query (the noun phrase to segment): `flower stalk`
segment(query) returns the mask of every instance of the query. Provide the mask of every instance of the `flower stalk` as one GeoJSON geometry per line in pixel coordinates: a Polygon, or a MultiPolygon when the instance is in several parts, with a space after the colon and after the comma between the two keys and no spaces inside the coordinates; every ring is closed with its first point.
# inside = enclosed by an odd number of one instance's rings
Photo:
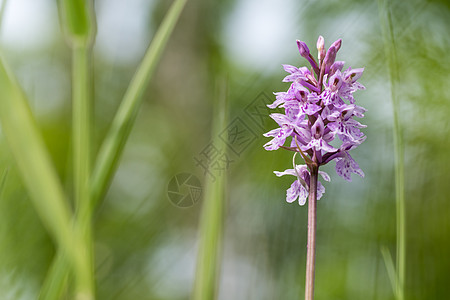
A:
{"type": "Polygon", "coordinates": [[[305,300],[312,300],[314,297],[315,265],[316,236],[316,229],[317,219],[316,215],[317,211],[317,190],[318,170],[318,166],[312,165],[310,169],[311,174],[311,178],[309,188],[308,216],[307,254],[305,284],[305,300]]]}

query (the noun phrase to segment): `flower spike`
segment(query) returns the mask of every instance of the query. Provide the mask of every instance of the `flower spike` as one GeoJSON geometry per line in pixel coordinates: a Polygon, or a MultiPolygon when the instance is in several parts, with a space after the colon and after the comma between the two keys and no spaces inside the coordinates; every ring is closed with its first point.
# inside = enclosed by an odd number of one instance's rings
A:
{"type": "MultiPolygon", "coordinates": [[[[271,116],[279,126],[263,135],[273,139],[264,145],[265,149],[271,151],[281,148],[295,152],[293,159],[295,161],[296,153],[300,154],[309,170],[325,165],[331,161],[335,161],[337,174],[347,180],[351,180],[350,174],[364,175],[355,160],[350,156],[349,151],[358,147],[366,138],[361,129],[367,127],[354,119],[362,118],[366,109],[355,104],[354,92],[364,89],[363,85],[358,82],[364,72],[364,68],[348,68],[343,72],[344,61],[336,61],[336,56],[342,45],[342,39],[338,39],[325,51],[324,37],[319,36],[316,45],[318,53],[318,64],[312,56],[310,50],[304,41],[296,40],[299,52],[311,65],[311,69],[289,65],[283,65],[284,70],[290,74],[282,80],[291,84],[287,92],[275,93],[276,99],[273,104],[268,105],[269,108],[284,108],[284,114],[272,114],[271,116]],[[336,139],[341,140],[341,145],[331,144],[336,139]],[[290,145],[284,145],[290,140],[290,145]]],[[[289,201],[294,196],[304,195],[309,187],[309,175],[297,170],[293,161],[293,174],[298,178],[298,182],[289,189],[289,201]],[[297,191],[300,187],[305,188],[302,192],[297,191]]],[[[324,191],[324,187],[317,185],[318,191],[324,191]]]]}

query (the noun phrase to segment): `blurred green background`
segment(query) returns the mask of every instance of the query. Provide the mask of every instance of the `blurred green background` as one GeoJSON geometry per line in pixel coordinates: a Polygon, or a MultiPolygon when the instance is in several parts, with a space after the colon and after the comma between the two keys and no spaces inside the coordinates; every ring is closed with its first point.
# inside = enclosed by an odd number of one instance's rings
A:
{"type": "MultiPolygon", "coordinates": [[[[367,141],[352,153],[367,176],[348,183],[335,174],[333,162],[323,168],[333,179],[326,185],[326,194],[318,203],[316,299],[394,299],[380,248],[387,247],[395,257],[396,226],[392,118],[389,79],[376,1],[189,0],[149,87],[118,171],[102,206],[95,216],[95,246],[98,299],[188,299],[193,285],[198,239],[198,222],[202,201],[188,208],[180,208],[170,203],[167,188],[170,180],[178,173],[194,174],[203,184],[214,177],[228,175],[225,230],[219,299],[297,299],[302,297],[305,271],[307,208],[285,202],[285,192],[293,178],[278,178],[272,173],[292,167],[291,154],[286,151],[267,152],[261,147],[267,140],[261,134],[275,127],[264,104],[274,101],[273,92],[288,90],[281,64],[307,65],[298,53],[295,39],[302,39],[313,49],[318,35],[324,35],[327,46],[339,37],[344,40],[337,59],[346,61],[346,67],[366,67],[361,81],[368,90],[356,93],[357,103],[368,109],[365,118],[367,141]],[[201,163],[210,149],[212,113],[216,87],[225,77],[227,82],[230,129],[237,124],[247,132],[238,149],[229,149],[227,156],[221,155],[216,169],[204,170],[201,163]]],[[[399,85],[400,117],[405,145],[406,203],[406,299],[447,299],[450,292],[450,155],[450,54],[450,3],[443,1],[395,1],[390,4],[399,64],[399,85]]],[[[70,52],[60,32],[56,2],[48,0],[15,0],[7,2],[0,39],[1,49],[29,99],[68,194],[71,190],[71,153],[70,52]]],[[[171,1],[121,0],[96,0],[98,31],[94,52],[95,146],[100,144],[135,69],[171,1]]],[[[0,132],[0,173],[8,172],[0,200],[0,299],[35,299],[55,251],[54,245],[40,222],[24,188],[4,139],[0,132]]]]}

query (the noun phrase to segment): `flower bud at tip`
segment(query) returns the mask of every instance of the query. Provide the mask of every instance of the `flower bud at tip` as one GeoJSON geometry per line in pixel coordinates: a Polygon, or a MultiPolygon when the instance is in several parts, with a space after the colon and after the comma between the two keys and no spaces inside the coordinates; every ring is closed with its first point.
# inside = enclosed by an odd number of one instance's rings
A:
{"type": "Polygon", "coordinates": [[[336,52],[339,51],[340,48],[342,43],[342,39],[339,39],[335,41],[331,46],[334,46],[336,48],[336,52]]]}
{"type": "Polygon", "coordinates": [[[328,50],[324,59],[323,65],[324,63],[325,67],[326,74],[332,64],[334,63],[336,56],[336,52],[337,52],[336,48],[332,45],[328,50]]]}
{"type": "Polygon", "coordinates": [[[317,39],[317,43],[318,57],[319,61],[323,59],[325,55],[324,43],[324,39],[323,36],[319,36],[318,41],[317,39]]]}
{"type": "Polygon", "coordinates": [[[310,53],[309,49],[306,44],[306,43],[299,40],[297,40],[297,43],[299,51],[302,57],[307,58],[308,58],[310,53]]]}

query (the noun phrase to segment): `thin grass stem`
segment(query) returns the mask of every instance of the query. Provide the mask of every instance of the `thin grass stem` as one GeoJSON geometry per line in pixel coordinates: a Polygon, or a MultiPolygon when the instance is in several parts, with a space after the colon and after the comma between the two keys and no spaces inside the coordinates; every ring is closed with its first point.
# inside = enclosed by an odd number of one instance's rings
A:
{"type": "Polygon", "coordinates": [[[63,294],[66,289],[69,275],[69,268],[70,266],[67,261],[67,258],[61,250],[56,253],[56,258],[54,259],[43,284],[41,288],[38,300],[57,300],[62,299],[63,294]]]}
{"type": "MultiPolygon", "coordinates": [[[[221,251],[223,228],[226,193],[226,174],[225,172],[213,180],[206,181],[205,191],[204,195],[199,228],[200,237],[197,259],[196,274],[192,300],[212,300],[217,298],[219,274],[221,263],[221,251]]],[[[226,100],[227,96],[226,83],[219,84],[219,86],[216,97],[212,136],[214,142],[222,131],[225,129],[226,115],[226,100]]],[[[220,143],[214,143],[221,153],[226,153],[225,142],[220,143]]]]}
{"type": "Polygon", "coordinates": [[[3,0],[0,6],[0,33],[3,25],[3,17],[6,10],[6,8],[7,0],[3,0]]]}
{"type": "Polygon", "coordinates": [[[8,69],[2,57],[0,57],[0,99],[0,118],[2,129],[17,165],[25,186],[40,218],[58,246],[59,250],[66,255],[74,269],[82,259],[79,253],[79,246],[77,242],[77,236],[72,228],[71,213],[64,192],[41,135],[30,110],[28,103],[13,75],[8,69]]]}
{"type": "Polygon", "coordinates": [[[89,60],[90,51],[89,46],[79,45],[74,45],[72,52],[72,67],[73,71],[72,78],[72,87],[73,95],[72,99],[73,115],[73,149],[74,191],[76,210],[75,218],[76,222],[76,227],[83,242],[84,249],[82,250],[87,270],[82,279],[78,278],[79,283],[81,286],[77,288],[90,296],[93,300],[95,292],[92,241],[92,208],[90,200],[90,128],[91,104],[89,86],[89,60]]]}
{"type": "Polygon", "coordinates": [[[386,246],[382,246],[384,247],[381,247],[381,251],[385,265],[391,285],[392,289],[394,293],[397,293],[397,277],[395,267],[392,258],[391,254],[389,250],[386,246]]]}
{"type": "MultiPolygon", "coordinates": [[[[90,147],[91,117],[90,76],[90,55],[95,34],[95,18],[92,1],[78,0],[60,0],[59,4],[62,28],[68,43],[72,51],[72,112],[73,174],[75,209],[75,231],[80,259],[74,269],[75,281],[75,298],[86,299],[95,299],[95,291],[92,243],[92,213],[90,197],[90,147]]],[[[66,263],[62,255],[58,254],[56,260],[54,269],[62,272],[66,263]]],[[[56,278],[49,278],[47,282],[51,282],[56,291],[62,290],[55,284],[64,282],[56,278]]],[[[50,276],[54,275],[59,276],[58,272],[49,272],[50,276]]]]}
{"type": "Polygon", "coordinates": [[[403,300],[405,291],[406,232],[405,208],[406,210],[404,186],[405,182],[404,177],[404,150],[402,134],[402,130],[399,118],[399,99],[397,93],[399,77],[399,72],[397,58],[397,54],[391,15],[387,2],[384,0],[379,0],[379,5],[380,21],[382,25],[386,56],[388,63],[389,74],[391,87],[391,92],[393,115],[393,131],[394,141],[395,163],[395,178],[396,200],[397,233],[396,274],[397,281],[395,294],[398,300],[403,300]]]}
{"type": "Polygon", "coordinates": [[[131,130],[136,119],[137,113],[142,102],[142,95],[153,73],[165,46],[184,7],[186,0],[176,0],[172,5],[161,24],[154,37],[140,65],[131,81],[117,112],[113,120],[110,128],[102,144],[93,170],[91,190],[92,204],[95,207],[101,199],[107,188],[111,179],[117,168],[118,163],[131,130]]]}

